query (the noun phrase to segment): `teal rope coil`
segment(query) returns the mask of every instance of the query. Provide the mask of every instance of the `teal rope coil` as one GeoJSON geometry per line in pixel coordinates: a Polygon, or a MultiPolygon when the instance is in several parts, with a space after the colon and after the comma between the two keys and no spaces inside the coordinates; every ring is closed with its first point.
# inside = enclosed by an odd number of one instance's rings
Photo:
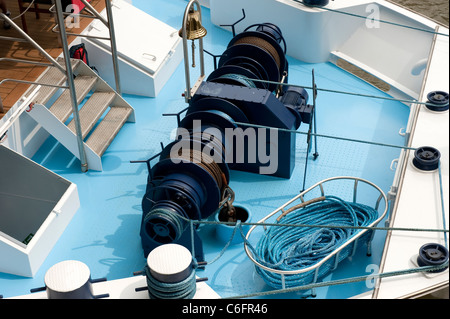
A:
{"type": "Polygon", "coordinates": [[[220,75],[219,79],[230,79],[236,81],[246,87],[255,88],[256,88],[256,86],[253,81],[246,77],[242,75],[238,74],[225,74],[221,76],[220,75]]]}
{"type": "Polygon", "coordinates": [[[168,283],[162,282],[154,278],[151,274],[148,266],[145,266],[145,273],[147,282],[149,297],[152,299],[192,299],[196,292],[196,282],[195,271],[192,271],[190,275],[185,279],[179,282],[172,283],[168,283]]]}
{"type": "MultiPolygon", "coordinates": [[[[168,224],[172,225],[174,228],[174,234],[175,238],[171,238],[174,240],[178,239],[184,231],[185,227],[185,222],[190,220],[173,212],[167,209],[161,208],[157,208],[152,210],[145,216],[144,221],[145,226],[151,220],[160,218],[168,224]]],[[[152,234],[156,237],[158,235],[152,234]]],[[[154,239],[156,238],[151,238],[154,239]]]]}
{"type": "MultiPolygon", "coordinates": [[[[322,229],[314,227],[269,227],[258,242],[255,249],[247,240],[247,243],[255,258],[260,264],[275,270],[288,271],[296,271],[313,266],[349,240],[362,230],[343,228],[322,229]]],[[[362,204],[344,201],[334,196],[326,196],[324,201],[312,204],[287,214],[281,221],[285,224],[308,224],[342,226],[368,226],[378,218],[378,212],[373,208],[362,204]]],[[[353,245],[349,245],[336,254],[335,259],[331,258],[320,266],[316,275],[316,269],[296,274],[283,275],[256,267],[257,272],[268,285],[278,289],[300,286],[312,283],[324,276],[333,269],[335,264],[350,256],[357,243],[369,244],[372,238],[373,231],[369,230],[354,242],[353,245]]]]}

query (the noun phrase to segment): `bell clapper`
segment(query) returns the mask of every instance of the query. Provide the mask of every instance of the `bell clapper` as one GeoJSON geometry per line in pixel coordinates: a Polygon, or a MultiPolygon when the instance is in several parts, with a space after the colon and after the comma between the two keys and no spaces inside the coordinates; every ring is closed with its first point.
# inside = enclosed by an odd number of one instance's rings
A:
{"type": "Polygon", "coordinates": [[[196,46],[195,45],[194,40],[192,40],[192,66],[194,69],[196,65],[195,64],[195,50],[196,46]]]}

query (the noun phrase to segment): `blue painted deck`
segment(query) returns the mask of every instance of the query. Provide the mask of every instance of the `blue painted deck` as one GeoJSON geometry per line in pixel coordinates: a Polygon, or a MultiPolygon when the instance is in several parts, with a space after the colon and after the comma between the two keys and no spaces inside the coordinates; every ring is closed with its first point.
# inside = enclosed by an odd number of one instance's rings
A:
{"type": "MultiPolygon", "coordinates": [[[[49,138],[33,158],[36,162],[78,185],[81,207],[47,258],[34,278],[26,278],[0,273],[0,292],[5,298],[29,293],[29,289],[44,286],[44,274],[53,265],[63,260],[74,259],[87,263],[93,278],[105,277],[109,280],[130,277],[134,271],[141,270],[145,264],[139,233],[142,213],[141,202],[146,187],[147,169],[145,164],[133,164],[129,161],[147,159],[160,151],[160,142],[166,144],[171,141],[170,134],[177,124],[175,117],[163,117],[161,113],[175,113],[187,107],[181,94],[185,90],[184,65],[181,63],[157,98],[150,98],[128,95],[123,96],[136,110],[136,123],[127,123],[103,156],[103,171],[81,173],[79,161],[53,138],[49,138]]],[[[317,99],[317,133],[322,134],[397,145],[403,145],[404,138],[398,134],[399,129],[406,126],[410,108],[398,102],[332,93],[319,92],[317,99]]],[[[400,150],[396,148],[318,137],[318,149],[320,156],[314,161],[310,157],[306,181],[307,187],[325,178],[344,175],[359,177],[369,180],[388,192],[395,173],[390,170],[391,161],[399,156],[400,150]]],[[[231,173],[230,187],[237,193],[235,203],[247,207],[252,215],[252,221],[257,221],[296,195],[302,188],[306,149],[306,136],[297,134],[296,165],[292,178],[288,180],[235,171],[231,173]]],[[[229,247],[222,257],[203,271],[199,270],[197,275],[209,278],[208,283],[222,298],[272,289],[255,273],[253,264],[244,252],[242,244],[229,247]]],[[[311,70],[314,69],[317,86],[322,88],[382,96],[386,94],[330,63],[318,64],[307,64],[289,57],[289,84],[311,86],[311,70]]],[[[338,268],[323,280],[332,280],[368,274],[365,266],[380,262],[385,232],[380,232],[375,235],[372,257],[367,257],[364,250],[358,250],[356,255],[340,263],[338,268]]],[[[179,29],[186,1],[134,0],[134,5],[175,28],[179,29]]],[[[209,20],[209,9],[203,9],[203,22],[209,33],[204,41],[205,49],[215,54],[222,53],[233,34],[211,24],[209,20]]],[[[366,283],[356,284],[317,289],[317,298],[344,298],[367,291],[366,283]]],[[[221,250],[224,244],[216,241],[214,225],[203,225],[200,229],[207,260],[212,260],[221,250]]],[[[206,75],[213,70],[213,59],[205,55],[206,75]]],[[[302,293],[270,297],[294,298],[301,297],[302,293]]],[[[307,126],[302,124],[300,130],[307,131],[307,126]]]]}

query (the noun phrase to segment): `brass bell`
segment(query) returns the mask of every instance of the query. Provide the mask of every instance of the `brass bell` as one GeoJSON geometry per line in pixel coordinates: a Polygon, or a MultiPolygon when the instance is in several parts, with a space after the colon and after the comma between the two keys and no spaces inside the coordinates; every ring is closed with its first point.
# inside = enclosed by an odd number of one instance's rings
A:
{"type": "MultiPolygon", "coordinates": [[[[207,32],[207,31],[201,24],[199,11],[195,11],[191,10],[190,11],[187,18],[186,25],[186,38],[189,40],[194,40],[202,38],[206,36],[207,32]]],[[[178,33],[181,38],[183,35],[183,28],[181,28],[178,33]]]]}
{"type": "MultiPolygon", "coordinates": [[[[194,40],[202,38],[207,35],[207,31],[201,24],[200,11],[194,11],[193,8],[190,8],[187,18],[186,25],[186,40],[192,40],[192,67],[196,68],[195,67],[195,45],[194,40]]],[[[180,37],[183,37],[183,28],[181,28],[178,33],[180,37]]]]}
{"type": "Polygon", "coordinates": [[[185,76],[186,81],[185,100],[187,104],[190,101],[192,96],[195,92],[205,75],[204,59],[203,40],[207,33],[207,30],[202,25],[202,19],[201,6],[198,0],[190,0],[184,11],[183,17],[182,26],[178,33],[181,38],[182,36],[184,58],[185,76]],[[196,52],[195,40],[198,40],[199,44],[200,64],[200,75],[194,88],[191,88],[190,81],[190,70],[191,66],[195,69],[195,50],[196,52]],[[192,40],[192,66],[189,65],[188,46],[187,40],[192,40]],[[194,10],[194,6],[196,6],[196,10],[194,10]]]}

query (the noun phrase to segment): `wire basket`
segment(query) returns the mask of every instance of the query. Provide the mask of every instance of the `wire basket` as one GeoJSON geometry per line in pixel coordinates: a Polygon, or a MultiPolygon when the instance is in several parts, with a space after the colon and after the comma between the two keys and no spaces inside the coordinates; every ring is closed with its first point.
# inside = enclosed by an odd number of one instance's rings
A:
{"type": "MultiPolygon", "coordinates": [[[[367,243],[368,253],[369,255],[374,232],[371,228],[376,226],[385,216],[388,210],[388,200],[383,191],[376,185],[366,180],[355,177],[340,176],[323,180],[305,190],[259,221],[249,229],[244,246],[246,253],[250,259],[257,267],[257,271],[268,284],[278,289],[301,286],[315,282],[330,271],[335,269],[340,261],[354,254],[360,241],[367,243]],[[277,269],[258,258],[250,242],[252,234],[257,227],[264,227],[264,236],[268,234],[269,227],[291,227],[289,226],[275,225],[271,219],[277,217],[277,223],[283,222],[283,217],[297,210],[319,201],[328,196],[337,197],[347,202],[371,207],[379,217],[363,227],[356,227],[357,231],[342,244],[336,247],[327,255],[311,266],[301,267],[297,269],[283,270],[277,269]]],[[[310,225],[318,228],[318,225],[310,225]]]]}

